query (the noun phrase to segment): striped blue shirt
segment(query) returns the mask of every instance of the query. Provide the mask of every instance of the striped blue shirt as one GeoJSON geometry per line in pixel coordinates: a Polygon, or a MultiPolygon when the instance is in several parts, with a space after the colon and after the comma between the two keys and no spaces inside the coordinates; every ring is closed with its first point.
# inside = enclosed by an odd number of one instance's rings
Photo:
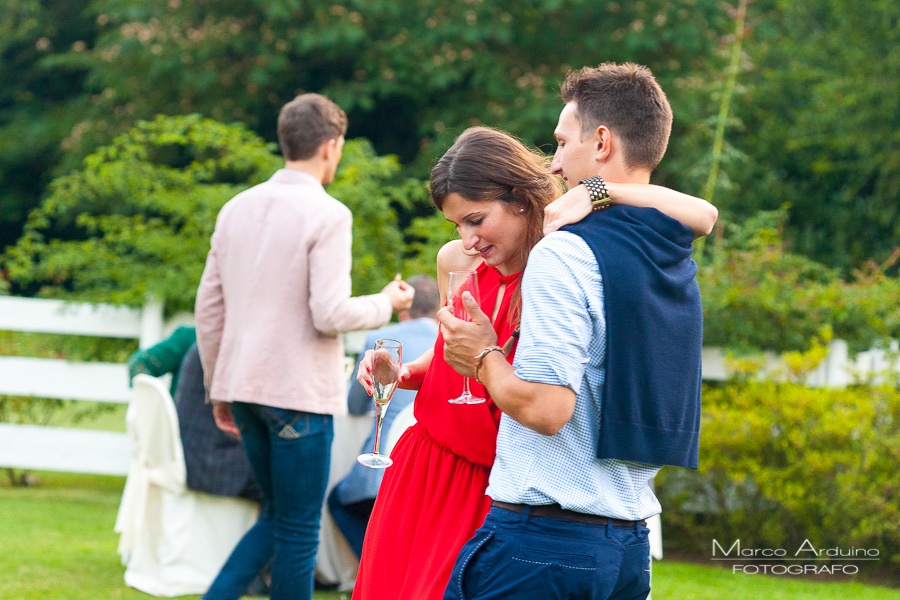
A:
{"type": "Polygon", "coordinates": [[[625,520],[645,519],[662,511],[650,485],[660,467],[640,463],[595,458],[605,375],[606,335],[601,278],[595,256],[580,236],[567,232],[556,232],[543,239],[531,252],[522,282],[522,310],[521,333],[513,365],[519,378],[527,381],[568,387],[577,394],[574,412],[569,422],[554,436],[545,436],[523,426],[507,415],[502,415],[498,433],[496,457],[487,493],[493,500],[533,505],[560,504],[564,509],[625,520]]]}

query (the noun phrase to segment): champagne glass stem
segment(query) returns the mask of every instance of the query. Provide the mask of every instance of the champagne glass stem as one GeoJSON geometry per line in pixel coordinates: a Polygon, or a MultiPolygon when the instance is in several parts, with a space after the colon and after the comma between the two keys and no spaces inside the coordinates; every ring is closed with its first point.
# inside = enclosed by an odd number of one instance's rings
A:
{"type": "Polygon", "coordinates": [[[379,404],[376,405],[376,425],[374,449],[374,454],[380,454],[380,449],[381,433],[382,429],[383,419],[386,412],[387,404],[379,404]]]}
{"type": "Polygon", "coordinates": [[[467,395],[471,395],[470,389],[469,378],[470,377],[465,377],[463,378],[464,382],[464,394],[467,395]]]}

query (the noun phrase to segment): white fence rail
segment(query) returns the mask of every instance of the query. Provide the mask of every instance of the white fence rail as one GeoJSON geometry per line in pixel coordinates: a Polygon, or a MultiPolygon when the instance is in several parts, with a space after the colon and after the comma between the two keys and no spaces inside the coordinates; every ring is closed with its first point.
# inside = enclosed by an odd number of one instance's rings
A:
{"type": "MultiPolygon", "coordinates": [[[[121,475],[127,475],[130,453],[126,433],[0,423],[0,467],[121,475]]],[[[56,300],[32,299],[0,296],[0,330],[138,339],[140,348],[147,348],[162,339],[166,329],[161,303],[149,301],[141,310],[100,304],[68,303],[56,300]]],[[[0,395],[91,401],[128,404],[131,395],[126,364],[77,362],[54,359],[0,356],[0,395]]],[[[810,377],[807,383],[812,386],[841,387],[849,385],[860,372],[876,374],[898,367],[890,352],[872,350],[850,358],[846,342],[837,339],[832,344],[827,358],[810,377]]],[[[705,380],[725,380],[729,375],[725,353],[716,348],[703,348],[703,375],[705,380]]],[[[367,332],[350,332],[344,336],[347,354],[355,354],[361,349],[367,332]]],[[[770,354],[768,368],[778,363],[776,357],[770,354]]],[[[896,357],[896,342],[892,349],[896,357]]]]}
{"type": "Polygon", "coordinates": [[[130,458],[130,450],[128,440],[125,433],[28,425],[0,424],[0,465],[31,470],[42,470],[111,475],[127,475],[130,458]]]}
{"type": "Polygon", "coordinates": [[[161,303],[150,301],[141,310],[106,304],[70,303],[58,300],[25,298],[2,296],[0,300],[0,330],[138,339],[142,348],[161,340],[163,325],[163,308],[161,303]]]}
{"type": "MultiPolygon", "coordinates": [[[[0,423],[0,466],[7,467],[118,475],[127,475],[130,457],[129,443],[125,433],[79,429],[0,423]]],[[[161,303],[148,301],[141,310],[101,304],[69,303],[57,300],[0,297],[0,330],[137,339],[143,349],[161,340],[163,332],[163,309],[161,303]]],[[[127,366],[123,364],[96,362],[78,362],[54,359],[0,356],[0,395],[121,403],[128,404],[130,397],[127,366]]]]}
{"type": "Polygon", "coordinates": [[[120,403],[129,403],[128,369],[124,364],[95,362],[81,363],[57,359],[48,359],[21,357],[0,357],[0,392],[7,395],[120,403]]]}
{"type": "MultiPolygon", "coordinates": [[[[832,340],[826,358],[810,373],[805,382],[809,387],[822,387],[841,388],[861,380],[880,382],[886,372],[900,372],[900,365],[897,360],[898,350],[898,341],[893,341],[887,350],[876,348],[851,356],[847,343],[843,340],[832,340]]],[[[732,374],[728,366],[728,355],[720,348],[704,347],[702,359],[703,379],[710,381],[723,381],[729,378],[732,374]]],[[[776,372],[780,367],[778,355],[772,353],[766,353],[762,372],[776,372]]]]}
{"type": "MultiPolygon", "coordinates": [[[[0,330],[9,331],[110,337],[138,340],[140,348],[147,348],[158,342],[178,324],[187,324],[191,319],[175,319],[169,323],[163,322],[163,307],[159,302],[148,301],[141,310],[104,304],[68,303],[64,301],[0,296],[0,330]]],[[[129,442],[126,433],[59,427],[0,423],[0,467],[114,475],[127,475],[130,458],[129,442]]],[[[0,356],[0,395],[127,404],[131,397],[127,365],[121,363],[85,362],[14,356],[0,356]]],[[[345,333],[345,345],[348,353],[357,354],[363,346],[367,331],[345,333]]]]}

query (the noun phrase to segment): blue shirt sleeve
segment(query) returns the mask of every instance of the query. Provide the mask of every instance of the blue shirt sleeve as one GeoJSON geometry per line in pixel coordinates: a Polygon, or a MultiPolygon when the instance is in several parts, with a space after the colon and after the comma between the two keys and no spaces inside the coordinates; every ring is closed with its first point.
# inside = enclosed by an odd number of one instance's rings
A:
{"type": "Polygon", "coordinates": [[[590,355],[589,346],[592,340],[594,319],[603,318],[601,310],[598,315],[591,311],[586,290],[600,285],[599,269],[591,251],[580,237],[566,232],[558,232],[545,237],[531,252],[522,282],[522,299],[523,303],[520,336],[513,365],[519,378],[528,381],[568,387],[579,394],[590,355]]]}

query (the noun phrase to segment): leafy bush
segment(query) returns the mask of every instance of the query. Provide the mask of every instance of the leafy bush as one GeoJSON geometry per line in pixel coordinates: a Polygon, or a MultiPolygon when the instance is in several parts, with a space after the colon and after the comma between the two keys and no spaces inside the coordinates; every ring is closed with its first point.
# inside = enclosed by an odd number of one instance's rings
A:
{"type": "Polygon", "coordinates": [[[712,539],[730,543],[740,538],[742,547],[767,548],[799,548],[806,538],[817,548],[879,548],[882,568],[896,569],[900,560],[900,470],[900,392],[893,386],[838,389],[811,389],[795,383],[749,381],[704,389],[700,470],[664,469],[657,480],[667,544],[709,556],[712,539]]]}
{"type": "Polygon", "coordinates": [[[234,194],[267,178],[278,166],[278,161],[263,141],[241,127],[221,124],[195,116],[158,118],[151,122],[143,122],[86,158],[81,169],[53,180],[48,197],[29,216],[23,236],[8,254],[9,277],[15,293],[140,306],[148,293],[165,300],[168,310],[190,310],[218,210],[234,194]]]}
{"type": "MultiPolygon", "coordinates": [[[[151,122],[139,122],[137,126],[86,158],[81,169],[53,180],[48,197],[30,215],[23,236],[5,257],[13,293],[140,306],[148,294],[164,300],[168,313],[191,310],[217,215],[222,205],[237,193],[268,178],[282,163],[269,144],[239,125],[227,125],[193,115],[157,118],[151,122]]],[[[366,140],[352,140],[345,145],[343,162],[329,191],[354,210],[355,293],[377,292],[401,268],[405,247],[393,207],[423,200],[424,184],[413,180],[397,182],[399,164],[395,157],[378,157],[366,140]]]]}
{"type": "Polygon", "coordinates": [[[900,279],[885,274],[900,257],[897,252],[884,265],[870,264],[854,272],[851,280],[843,280],[838,271],[787,250],[780,233],[787,212],[785,207],[781,211],[761,212],[740,226],[730,224],[725,247],[701,263],[698,275],[704,303],[704,344],[712,346],[723,346],[743,350],[770,350],[778,352],[809,349],[811,340],[818,336],[823,326],[831,327],[836,338],[847,340],[853,351],[864,351],[887,339],[900,337],[900,279]]]}
{"type": "MultiPolygon", "coordinates": [[[[396,156],[377,156],[368,140],[350,140],[344,147],[343,157],[334,182],[328,188],[328,192],[348,207],[353,212],[353,286],[355,294],[377,293],[400,271],[406,279],[420,271],[416,263],[410,263],[410,258],[418,255],[415,247],[409,247],[397,217],[397,209],[401,207],[407,211],[426,209],[431,212],[426,182],[411,178],[399,179],[400,165],[396,156]]],[[[424,264],[425,272],[433,274],[438,246],[429,245],[425,253],[433,252],[424,264]]]]}

